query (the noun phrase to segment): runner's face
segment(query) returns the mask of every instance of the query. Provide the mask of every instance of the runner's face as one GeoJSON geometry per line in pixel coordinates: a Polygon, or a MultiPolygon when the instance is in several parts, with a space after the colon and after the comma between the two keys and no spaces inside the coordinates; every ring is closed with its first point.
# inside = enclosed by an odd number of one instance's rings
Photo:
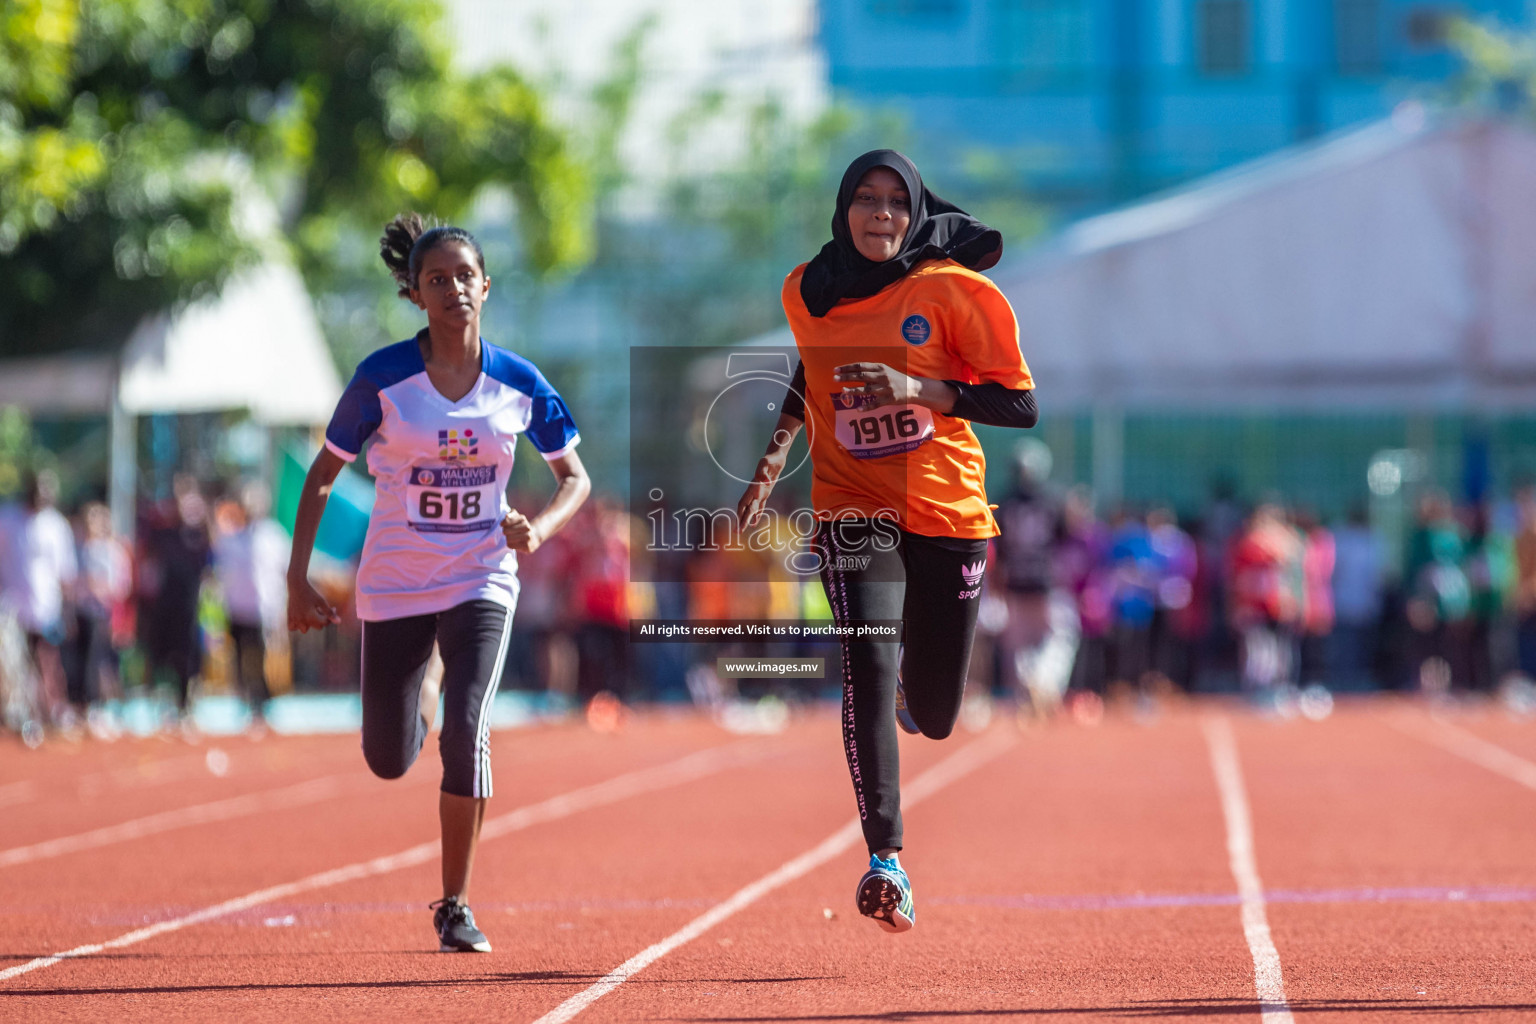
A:
{"type": "Polygon", "coordinates": [[[463,242],[451,241],[436,246],[423,256],[416,287],[412,291],[412,299],[428,314],[429,320],[459,325],[478,320],[482,306],[489,292],[490,280],[481,269],[474,250],[463,242]]]}
{"type": "Polygon", "coordinates": [[[884,262],[898,255],[911,219],[911,199],[901,177],[890,168],[878,167],[872,169],[862,177],[852,196],[848,212],[848,226],[857,251],[871,261],[884,262]]]}

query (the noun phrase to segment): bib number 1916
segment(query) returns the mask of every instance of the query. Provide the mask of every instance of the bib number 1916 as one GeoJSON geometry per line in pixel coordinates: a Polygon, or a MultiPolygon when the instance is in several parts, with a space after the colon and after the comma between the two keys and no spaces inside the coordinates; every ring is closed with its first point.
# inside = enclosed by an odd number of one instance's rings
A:
{"type": "Polygon", "coordinates": [[[874,459],[911,451],[919,447],[935,435],[935,426],[930,409],[922,406],[909,405],[875,406],[873,396],[854,392],[841,392],[831,395],[837,441],[849,454],[860,459],[874,459]]]}
{"type": "Polygon", "coordinates": [[[850,424],[855,445],[874,445],[889,441],[916,437],[923,429],[912,409],[903,409],[894,414],[866,415],[851,419],[850,424]]]}

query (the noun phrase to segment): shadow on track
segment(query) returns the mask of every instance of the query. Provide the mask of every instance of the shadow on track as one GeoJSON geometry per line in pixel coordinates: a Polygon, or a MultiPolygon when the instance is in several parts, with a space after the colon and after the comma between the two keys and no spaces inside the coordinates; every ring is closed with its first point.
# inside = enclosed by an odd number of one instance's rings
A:
{"type": "Polygon", "coordinates": [[[378,981],[292,983],[255,983],[231,984],[94,987],[5,990],[0,992],[0,998],[60,996],[175,994],[217,992],[370,989],[388,989],[484,986],[513,983],[569,984],[594,982],[604,975],[581,972],[531,971],[502,973],[473,977],[378,981]]]}
{"type": "MultiPolygon", "coordinates": [[[[442,987],[491,986],[503,984],[589,984],[606,976],[598,973],[557,971],[497,972],[474,977],[379,981],[292,983],[234,983],[230,984],[93,987],[0,990],[0,998],[55,996],[80,996],[174,994],[217,992],[427,988],[442,987]]],[[[817,980],[841,980],[835,977],[815,976],[793,977],[690,979],[691,983],[741,984],[779,983],[783,984],[817,980]]]]}
{"type": "MultiPolygon", "coordinates": [[[[1003,1009],[894,1010],[875,1013],[651,1018],[697,1024],[769,1024],[773,1022],[907,1022],[968,1017],[1027,1017],[1041,1015],[1080,1015],[1093,1017],[1144,1018],[1177,1017],[1217,1017],[1226,1016],[1252,1018],[1260,1013],[1260,1004],[1254,1000],[1208,999],[1185,999],[1133,1002],[1117,1006],[1069,1007],[1026,1007],[1003,1009]]],[[[1448,1004],[1422,1000],[1365,1000],[1338,999],[1290,1001],[1292,1011],[1323,1012],[1394,1012],[1410,1014],[1477,1014],[1497,1012],[1536,1012],[1536,1004],[1448,1004]]]]}

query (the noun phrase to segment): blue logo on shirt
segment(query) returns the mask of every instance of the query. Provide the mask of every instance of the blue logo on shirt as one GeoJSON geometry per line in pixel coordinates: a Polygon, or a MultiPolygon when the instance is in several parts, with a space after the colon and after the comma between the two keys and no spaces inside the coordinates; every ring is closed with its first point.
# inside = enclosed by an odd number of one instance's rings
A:
{"type": "Polygon", "coordinates": [[[931,327],[926,318],[920,315],[911,315],[903,321],[901,329],[902,335],[909,344],[916,346],[921,345],[929,339],[931,332],[931,327]]]}

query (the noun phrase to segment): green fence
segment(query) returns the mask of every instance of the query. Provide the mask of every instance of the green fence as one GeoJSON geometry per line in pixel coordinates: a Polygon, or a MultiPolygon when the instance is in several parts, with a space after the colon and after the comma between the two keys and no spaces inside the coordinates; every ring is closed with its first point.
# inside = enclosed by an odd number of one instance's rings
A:
{"type": "MultiPolygon", "coordinates": [[[[1228,482],[1236,498],[1249,501],[1274,494],[1289,504],[1309,506],[1326,519],[1341,517],[1353,505],[1372,498],[1367,477],[1373,460],[1385,452],[1415,452],[1419,478],[1403,480],[1393,494],[1410,495],[1417,486],[1436,485],[1460,501],[1477,492],[1501,498],[1522,480],[1536,479],[1536,416],[1357,414],[1153,414],[1131,411],[1117,417],[1079,413],[1044,417],[1032,436],[1046,443],[1053,454],[1051,480],[1061,486],[1085,484],[1100,492],[1101,499],[1170,504],[1182,514],[1195,516],[1210,500],[1218,480],[1228,482]],[[1118,467],[1103,464],[1118,449],[1118,467]],[[1103,432],[1117,430],[1119,437],[1106,443],[1103,432]]],[[[1006,494],[1012,470],[1010,454],[1020,434],[993,428],[978,428],[989,455],[988,484],[993,495],[1006,494]]]]}

